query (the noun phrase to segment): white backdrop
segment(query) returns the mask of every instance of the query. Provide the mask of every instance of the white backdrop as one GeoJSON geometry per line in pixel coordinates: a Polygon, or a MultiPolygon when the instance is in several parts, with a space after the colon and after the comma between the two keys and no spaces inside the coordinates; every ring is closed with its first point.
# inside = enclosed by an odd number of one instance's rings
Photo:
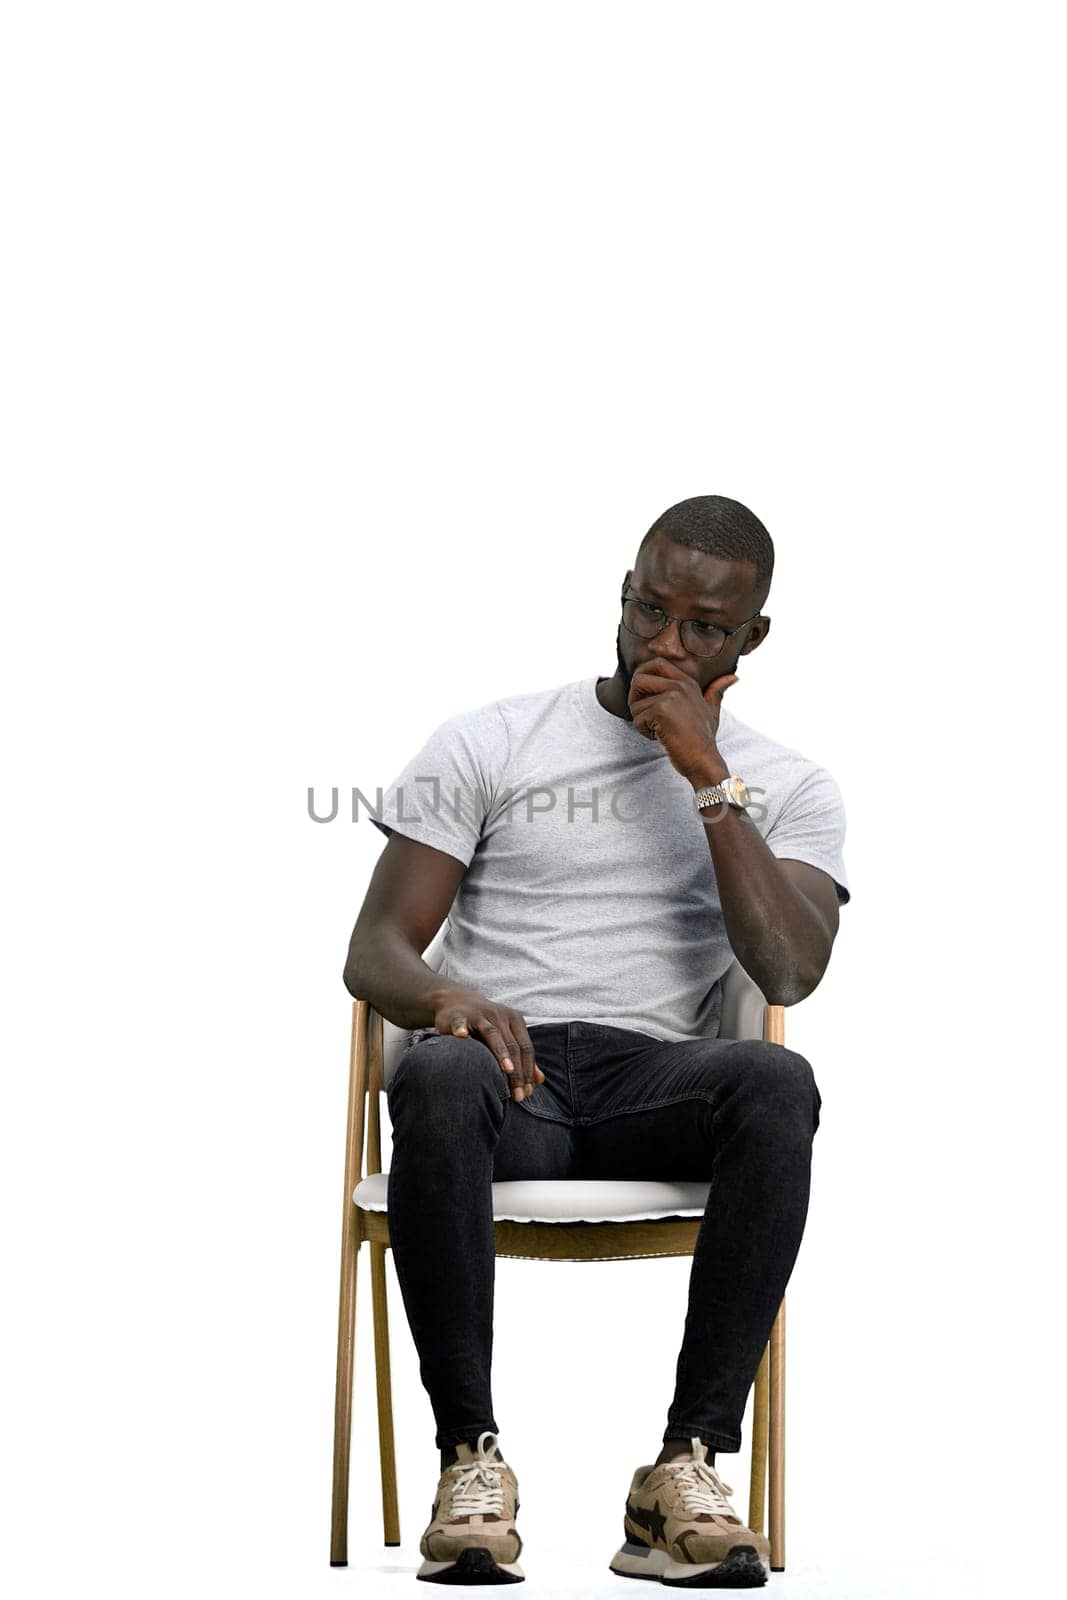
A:
{"type": "MultiPolygon", "coordinates": [[[[408,1594],[437,1473],[432,1424],[398,1297],[392,1301],[403,1549],[381,1549],[368,1317],[357,1347],[351,1567],[327,1567],[334,1353],[349,1005],[340,977],[349,932],[383,839],[368,823],[312,824],[305,790],[385,785],[444,717],[497,697],[613,670],[618,583],[653,517],[683,496],[717,491],[750,503],[777,541],[771,634],[729,694],[734,714],[828,766],[843,788],[852,894],[826,981],[787,1021],[787,1041],[812,1060],[824,1099],[807,1233],[789,1291],[788,1571],[769,1590],[788,1597],[993,1594],[996,1567],[1051,1593],[1060,1141],[1058,764],[1063,402],[1062,103],[1055,8],[1033,5],[247,5],[13,6],[3,25],[6,520],[5,1067],[7,1589],[21,1597],[104,1583],[109,1596],[408,1594]]],[[[495,1394],[503,1444],[520,1475],[529,1592],[608,1595],[629,1475],[657,1449],[683,1320],[687,1262],[591,1266],[500,1264],[495,1394]]],[[[746,1448],[718,1464],[735,1489],[747,1480],[746,1448]]]]}

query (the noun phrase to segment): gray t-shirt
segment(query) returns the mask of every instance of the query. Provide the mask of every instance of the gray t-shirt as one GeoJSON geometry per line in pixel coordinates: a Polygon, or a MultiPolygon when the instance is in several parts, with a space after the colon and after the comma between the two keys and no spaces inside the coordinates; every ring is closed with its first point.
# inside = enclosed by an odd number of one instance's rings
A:
{"type": "MultiPolygon", "coordinates": [[[[634,1030],[665,1041],[717,1035],[721,1008],[720,979],[732,962],[704,823],[693,804],[693,787],[672,765],[663,747],[599,705],[595,676],[541,692],[515,695],[454,716],[441,724],[383,795],[377,825],[449,853],[467,867],[448,918],[441,973],[523,1013],[527,1025],[582,1020],[634,1030]]],[[[738,720],[723,704],[716,743],[730,770],[744,778],[753,798],[750,815],[775,856],[809,862],[835,879],[841,904],[850,898],[842,852],[846,824],[841,794],[830,772],[738,720]]]]}

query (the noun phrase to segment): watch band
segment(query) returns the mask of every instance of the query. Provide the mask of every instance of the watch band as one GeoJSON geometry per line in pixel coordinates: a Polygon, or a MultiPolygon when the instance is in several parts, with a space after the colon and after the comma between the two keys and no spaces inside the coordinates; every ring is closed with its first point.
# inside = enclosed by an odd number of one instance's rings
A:
{"type": "Polygon", "coordinates": [[[742,810],[746,809],[750,797],[743,780],[731,774],[718,784],[698,791],[693,798],[698,811],[705,807],[725,802],[742,810]]]}

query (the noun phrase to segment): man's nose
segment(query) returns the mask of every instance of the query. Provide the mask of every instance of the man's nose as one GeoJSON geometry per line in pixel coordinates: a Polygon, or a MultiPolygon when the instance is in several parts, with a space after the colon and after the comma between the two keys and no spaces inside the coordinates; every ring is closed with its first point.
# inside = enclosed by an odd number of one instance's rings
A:
{"type": "Polygon", "coordinates": [[[673,618],[662,631],[652,639],[651,646],[653,654],[673,660],[685,659],[688,653],[682,642],[680,634],[680,623],[673,618]]]}

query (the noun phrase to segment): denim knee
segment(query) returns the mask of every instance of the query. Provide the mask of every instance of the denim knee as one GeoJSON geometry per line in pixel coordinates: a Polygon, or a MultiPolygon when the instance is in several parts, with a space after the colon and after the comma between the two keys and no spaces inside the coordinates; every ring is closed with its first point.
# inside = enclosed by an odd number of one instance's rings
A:
{"type": "Polygon", "coordinates": [[[468,1110],[500,1107],[500,1121],[509,1096],[507,1079],[492,1051],[479,1040],[448,1035],[430,1035],[407,1048],[402,1054],[387,1088],[387,1099],[392,1122],[410,1114],[418,1120],[435,1121],[440,1117],[452,1122],[460,1122],[468,1110]]]}
{"type": "Polygon", "coordinates": [[[757,1107],[762,1119],[785,1128],[792,1125],[802,1136],[813,1137],[818,1126],[821,1097],[810,1062],[797,1052],[777,1044],[757,1040],[743,1042],[744,1055],[737,1090],[748,1107],[757,1107]]]}

